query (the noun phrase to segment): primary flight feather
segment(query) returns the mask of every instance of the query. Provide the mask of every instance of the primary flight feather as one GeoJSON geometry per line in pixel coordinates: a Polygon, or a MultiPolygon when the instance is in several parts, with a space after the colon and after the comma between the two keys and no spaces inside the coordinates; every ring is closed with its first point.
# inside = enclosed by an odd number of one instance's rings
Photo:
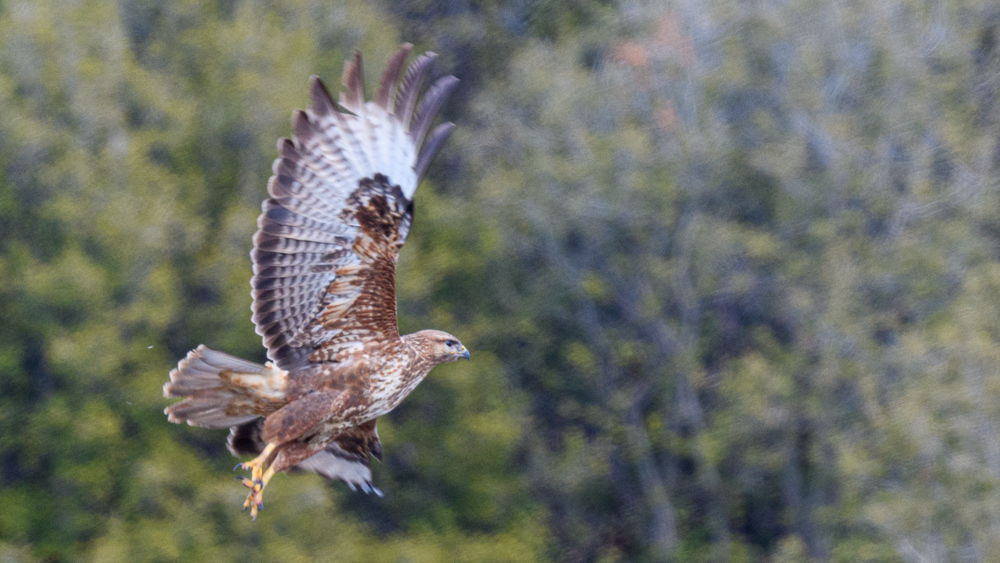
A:
{"type": "Polygon", "coordinates": [[[262,366],[199,345],[170,372],[163,395],[185,398],[165,409],[169,421],[213,428],[231,428],[227,447],[235,454],[254,454],[258,457],[239,465],[252,473],[242,483],[251,490],[244,505],[255,519],[262,502],[262,492],[274,473],[296,468],[343,480],[351,487],[382,494],[372,484],[370,457],[382,458],[375,420],[394,409],[437,364],[470,357],[468,351],[453,335],[432,329],[400,336],[396,319],[395,266],[412,221],[414,193],[431,159],[453,130],[451,122],[429,129],[435,115],[458,82],[453,76],[440,77],[421,97],[421,89],[435,56],[432,52],[417,57],[403,74],[411,46],[404,44],[389,60],[373,101],[365,101],[361,54],[345,62],[343,84],[346,90],[336,103],[320,79],[312,77],[311,108],[293,113],[294,137],[278,141],[279,158],[275,160],[253,243],[252,319],[272,361],[262,366]]]}

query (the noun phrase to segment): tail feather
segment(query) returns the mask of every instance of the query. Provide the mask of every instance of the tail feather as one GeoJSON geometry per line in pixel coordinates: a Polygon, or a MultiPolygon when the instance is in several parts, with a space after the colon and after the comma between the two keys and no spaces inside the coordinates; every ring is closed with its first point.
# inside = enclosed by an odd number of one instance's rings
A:
{"type": "Polygon", "coordinates": [[[210,349],[202,345],[190,352],[169,375],[170,381],[163,386],[164,397],[185,397],[185,399],[168,407],[164,411],[170,422],[213,428],[226,428],[243,424],[270,413],[284,404],[284,393],[287,382],[287,372],[269,364],[265,366],[210,349]]]}

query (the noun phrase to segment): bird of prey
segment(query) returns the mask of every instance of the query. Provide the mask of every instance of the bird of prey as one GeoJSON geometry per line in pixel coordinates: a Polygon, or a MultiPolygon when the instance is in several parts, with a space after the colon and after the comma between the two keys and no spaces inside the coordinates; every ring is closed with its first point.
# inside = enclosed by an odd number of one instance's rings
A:
{"type": "Polygon", "coordinates": [[[459,81],[451,75],[436,80],[421,97],[421,90],[435,56],[432,52],[420,56],[403,72],[412,45],[405,44],[389,59],[373,101],[365,101],[361,53],[346,61],[338,107],[320,78],[312,77],[311,109],[293,113],[294,136],[278,141],[278,153],[253,241],[252,318],[270,359],[264,366],[199,345],[170,372],[163,395],[184,398],[165,409],[169,421],[211,428],[231,428],[227,446],[233,454],[257,454],[255,458],[237,466],[251,473],[241,481],[250,491],[244,506],[255,520],[266,485],[276,472],[300,468],[382,495],[372,484],[370,456],[381,459],[381,448],[375,420],[393,410],[438,364],[469,357],[469,352],[455,336],[433,329],[400,336],[396,320],[395,271],[398,255],[412,224],[414,192],[428,164],[455,126],[448,122],[429,130],[434,116],[459,81]]]}

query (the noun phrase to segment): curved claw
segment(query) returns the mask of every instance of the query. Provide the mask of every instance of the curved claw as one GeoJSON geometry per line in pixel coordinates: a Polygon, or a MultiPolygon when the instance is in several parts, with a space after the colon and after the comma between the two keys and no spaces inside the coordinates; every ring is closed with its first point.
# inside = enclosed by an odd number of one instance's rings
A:
{"type": "Polygon", "coordinates": [[[241,469],[250,471],[250,477],[239,477],[235,479],[250,490],[250,491],[243,505],[243,510],[250,509],[251,513],[251,520],[255,521],[259,509],[263,507],[262,492],[270,479],[274,474],[274,469],[270,467],[264,468],[269,465],[269,461],[277,445],[270,442],[264,449],[259,456],[249,461],[240,463],[235,466],[234,471],[241,469]]]}
{"type": "Polygon", "coordinates": [[[274,474],[274,470],[269,468],[261,477],[249,478],[242,478],[241,484],[251,490],[250,491],[243,505],[244,512],[249,507],[251,514],[251,520],[255,521],[259,510],[263,508],[263,502],[262,493],[270,479],[274,474]]]}

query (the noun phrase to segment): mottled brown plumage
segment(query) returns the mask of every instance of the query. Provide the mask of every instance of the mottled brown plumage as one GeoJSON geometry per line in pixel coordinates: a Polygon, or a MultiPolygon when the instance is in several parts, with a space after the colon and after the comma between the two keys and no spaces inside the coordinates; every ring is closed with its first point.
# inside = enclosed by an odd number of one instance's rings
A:
{"type": "Polygon", "coordinates": [[[361,54],[346,62],[339,108],[322,82],[313,76],[310,109],[293,113],[294,137],[278,141],[278,153],[253,242],[252,319],[272,361],[263,366],[200,346],[179,363],[164,388],[164,396],[185,398],[165,409],[170,421],[214,428],[230,427],[229,448],[235,454],[260,454],[242,465],[252,473],[243,483],[252,490],[245,504],[255,518],[263,489],[275,472],[301,468],[380,494],[371,484],[370,457],[382,458],[375,420],[395,408],[437,364],[470,356],[464,346],[448,333],[430,330],[402,336],[398,332],[395,297],[395,266],[412,223],[414,191],[429,161],[453,129],[450,123],[437,126],[424,143],[432,119],[458,81],[452,76],[441,78],[428,89],[418,109],[419,91],[434,58],[432,52],[418,57],[401,78],[411,46],[405,45],[389,60],[373,102],[364,101],[361,54]]]}

